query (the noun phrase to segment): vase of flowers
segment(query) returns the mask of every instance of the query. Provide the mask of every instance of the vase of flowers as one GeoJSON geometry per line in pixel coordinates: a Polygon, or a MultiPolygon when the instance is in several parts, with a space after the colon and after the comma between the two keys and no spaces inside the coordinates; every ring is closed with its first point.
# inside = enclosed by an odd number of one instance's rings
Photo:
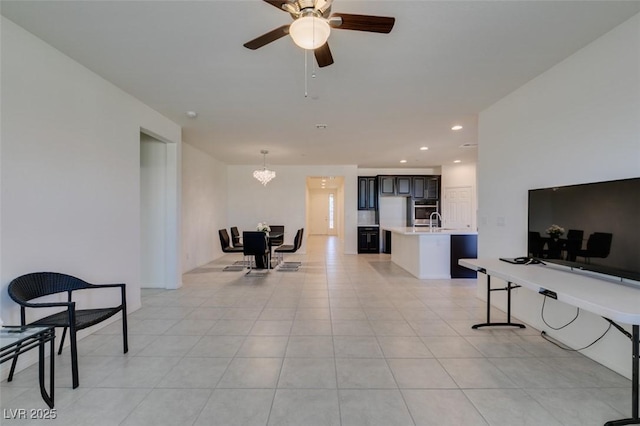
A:
{"type": "Polygon", "coordinates": [[[556,239],[560,238],[565,232],[565,229],[555,224],[553,224],[548,228],[547,228],[546,232],[551,238],[556,239]]]}
{"type": "Polygon", "coordinates": [[[259,222],[257,226],[257,231],[265,232],[270,232],[271,230],[269,226],[266,222],[259,222]]]}

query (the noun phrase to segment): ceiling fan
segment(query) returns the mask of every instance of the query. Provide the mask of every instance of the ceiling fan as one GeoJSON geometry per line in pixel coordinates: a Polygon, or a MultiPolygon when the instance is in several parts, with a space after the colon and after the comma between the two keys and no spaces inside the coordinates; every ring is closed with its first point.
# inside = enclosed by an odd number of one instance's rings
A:
{"type": "Polygon", "coordinates": [[[319,67],[325,67],[334,63],[327,40],[330,34],[330,28],[382,33],[389,33],[394,26],[395,18],[375,16],[337,13],[331,14],[331,8],[333,0],[262,0],[279,9],[289,13],[295,21],[288,25],[284,25],[262,35],[244,44],[248,48],[254,50],[279,39],[289,34],[297,45],[308,50],[314,50],[314,54],[319,67]]]}

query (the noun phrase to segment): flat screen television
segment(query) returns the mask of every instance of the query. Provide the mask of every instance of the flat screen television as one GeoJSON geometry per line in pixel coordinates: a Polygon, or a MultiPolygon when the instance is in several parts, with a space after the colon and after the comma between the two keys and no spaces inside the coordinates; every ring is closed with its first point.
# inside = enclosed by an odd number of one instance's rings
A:
{"type": "Polygon", "coordinates": [[[627,179],[529,190],[528,199],[528,255],[542,261],[640,282],[640,178],[627,179]]]}

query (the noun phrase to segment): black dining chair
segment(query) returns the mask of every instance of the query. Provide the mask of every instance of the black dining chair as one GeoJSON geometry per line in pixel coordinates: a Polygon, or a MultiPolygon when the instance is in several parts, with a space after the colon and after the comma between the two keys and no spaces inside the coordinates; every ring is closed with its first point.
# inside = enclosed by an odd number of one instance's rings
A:
{"type": "Polygon", "coordinates": [[[586,249],[577,251],[576,255],[585,258],[585,263],[590,263],[590,258],[606,258],[610,253],[612,238],[612,233],[607,233],[595,232],[590,235],[586,244],[586,249]]]}
{"type": "Polygon", "coordinates": [[[300,228],[296,233],[293,245],[282,245],[275,249],[276,255],[281,255],[281,265],[279,269],[286,270],[297,270],[301,263],[302,262],[284,262],[284,253],[295,253],[301,247],[303,238],[304,228],[300,228]]]}
{"type": "Polygon", "coordinates": [[[248,259],[249,271],[247,275],[251,274],[253,268],[251,256],[255,259],[255,265],[256,269],[264,269],[269,270],[271,265],[270,260],[270,250],[267,233],[259,231],[243,231],[243,246],[242,248],[245,259],[245,263],[248,259]]]}
{"type": "Polygon", "coordinates": [[[270,233],[273,234],[277,234],[277,233],[281,234],[281,235],[274,237],[270,237],[270,243],[272,247],[277,247],[283,244],[284,242],[284,238],[285,226],[281,225],[270,225],[270,229],[271,229],[270,233]]]}
{"type": "Polygon", "coordinates": [[[235,226],[230,228],[232,240],[233,247],[241,247],[244,245],[240,242],[241,238],[237,227],[235,227],[235,226]]]}
{"type": "MultiPolygon", "coordinates": [[[[230,238],[228,233],[225,228],[218,231],[222,250],[225,253],[243,253],[243,247],[231,246],[230,242],[230,238]]],[[[240,271],[244,269],[244,262],[238,262],[224,267],[223,271],[240,271]]]]}
{"type": "Polygon", "coordinates": [[[219,229],[219,235],[221,246],[222,251],[226,253],[239,253],[243,252],[242,247],[235,247],[231,246],[231,241],[228,233],[226,229],[219,229]]]}
{"type": "Polygon", "coordinates": [[[583,230],[569,229],[567,233],[567,239],[565,243],[566,256],[566,260],[571,261],[576,261],[577,253],[582,247],[584,232],[583,230]]]}

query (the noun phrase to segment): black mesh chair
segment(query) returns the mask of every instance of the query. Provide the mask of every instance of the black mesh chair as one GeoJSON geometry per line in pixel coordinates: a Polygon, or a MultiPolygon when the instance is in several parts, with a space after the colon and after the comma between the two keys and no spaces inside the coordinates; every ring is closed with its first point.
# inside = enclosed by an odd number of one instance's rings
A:
{"type": "Polygon", "coordinates": [[[277,237],[270,238],[270,243],[272,247],[277,247],[283,244],[284,242],[284,237],[285,227],[281,225],[270,225],[270,229],[271,229],[270,233],[280,233],[281,235],[277,237]]]}
{"type": "Polygon", "coordinates": [[[293,245],[282,245],[275,249],[276,255],[282,256],[282,261],[279,270],[287,270],[292,269],[297,270],[301,263],[302,262],[284,262],[284,253],[295,253],[301,247],[303,238],[304,228],[300,228],[297,232],[294,241],[293,245]]]}
{"type": "Polygon", "coordinates": [[[226,229],[219,229],[219,235],[222,251],[226,253],[239,253],[243,252],[243,247],[235,247],[231,246],[230,238],[228,233],[226,229]]]}
{"type": "Polygon", "coordinates": [[[253,268],[251,256],[255,259],[255,265],[256,269],[266,269],[268,271],[270,268],[270,247],[266,233],[259,231],[243,231],[243,253],[245,258],[245,262],[248,260],[249,271],[247,275],[251,274],[253,268]]]}
{"type": "Polygon", "coordinates": [[[595,232],[590,235],[586,244],[586,249],[577,251],[577,256],[584,257],[586,262],[589,263],[591,258],[605,258],[609,256],[612,240],[612,233],[607,233],[595,232]]]}
{"type": "Polygon", "coordinates": [[[244,245],[240,242],[241,238],[237,227],[235,227],[235,226],[230,228],[233,246],[234,247],[241,247],[244,245]]]}
{"type": "MultiPolygon", "coordinates": [[[[126,298],[126,284],[91,284],[73,276],[51,272],[39,272],[24,275],[12,280],[8,287],[9,296],[20,305],[21,313],[21,325],[64,327],[58,354],[61,354],[67,330],[69,330],[72,366],[73,389],[79,386],[76,332],[80,330],[93,326],[113,316],[122,311],[123,339],[124,353],[128,353],[126,298]],[[72,294],[76,291],[88,291],[108,288],[120,288],[121,302],[118,306],[94,309],[79,309],[75,306],[78,302],[72,301],[72,294]],[[26,308],[57,308],[65,308],[64,310],[29,323],[26,318],[26,308]],[[67,302],[31,302],[33,300],[44,296],[67,292],[67,302]]],[[[9,375],[8,381],[12,380],[18,356],[13,359],[9,375]]],[[[95,297],[99,301],[99,294],[95,297]]]]}

